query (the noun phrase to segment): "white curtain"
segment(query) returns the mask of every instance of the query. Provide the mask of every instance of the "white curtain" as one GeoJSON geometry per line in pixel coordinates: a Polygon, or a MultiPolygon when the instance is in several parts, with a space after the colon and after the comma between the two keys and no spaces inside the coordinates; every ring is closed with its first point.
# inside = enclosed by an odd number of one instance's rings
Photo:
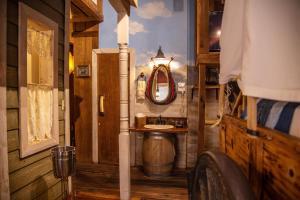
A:
{"type": "Polygon", "coordinates": [[[293,101],[300,102],[300,4],[300,0],[227,0],[225,4],[224,16],[222,24],[221,49],[221,64],[220,83],[226,83],[229,77],[241,74],[241,78],[239,84],[244,94],[250,96],[286,101],[293,101]]]}
{"type": "Polygon", "coordinates": [[[52,137],[51,134],[52,125],[53,117],[53,99],[52,88],[48,86],[35,85],[29,84],[27,87],[28,94],[27,98],[28,118],[28,136],[29,142],[36,143],[40,141],[49,139],[52,137]]]}
{"type": "Polygon", "coordinates": [[[222,22],[220,44],[221,48],[220,59],[220,65],[221,65],[220,69],[219,84],[226,84],[230,79],[234,79],[241,73],[243,45],[242,45],[244,37],[243,31],[244,19],[244,8],[245,0],[226,0],[224,8],[224,14],[223,12],[222,22]]]}

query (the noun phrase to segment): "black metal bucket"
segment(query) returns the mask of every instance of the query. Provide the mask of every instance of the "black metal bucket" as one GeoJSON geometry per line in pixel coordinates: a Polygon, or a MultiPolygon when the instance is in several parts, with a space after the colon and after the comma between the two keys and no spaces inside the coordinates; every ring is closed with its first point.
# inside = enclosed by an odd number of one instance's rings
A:
{"type": "Polygon", "coordinates": [[[75,171],[76,160],[75,151],[75,147],[69,146],[59,146],[52,149],[51,149],[53,168],[53,172],[55,177],[58,178],[65,180],[69,177],[68,176],[74,175],[75,171]]]}

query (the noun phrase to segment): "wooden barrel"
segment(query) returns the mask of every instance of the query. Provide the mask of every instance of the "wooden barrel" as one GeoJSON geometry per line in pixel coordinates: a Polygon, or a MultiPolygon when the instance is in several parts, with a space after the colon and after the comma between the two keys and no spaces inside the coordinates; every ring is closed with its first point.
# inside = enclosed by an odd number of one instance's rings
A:
{"type": "Polygon", "coordinates": [[[175,135],[170,133],[151,132],[147,132],[144,134],[143,149],[143,165],[144,173],[149,176],[158,176],[156,177],[168,176],[170,175],[174,166],[175,150],[174,145],[175,135]]]}

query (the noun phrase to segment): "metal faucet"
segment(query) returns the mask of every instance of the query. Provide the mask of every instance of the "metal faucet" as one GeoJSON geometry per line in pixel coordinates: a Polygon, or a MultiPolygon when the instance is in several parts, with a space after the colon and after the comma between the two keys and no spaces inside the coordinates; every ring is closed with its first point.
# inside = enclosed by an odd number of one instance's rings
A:
{"type": "Polygon", "coordinates": [[[161,115],[159,115],[159,116],[156,123],[159,124],[163,124],[164,122],[164,120],[163,120],[161,115]]]}

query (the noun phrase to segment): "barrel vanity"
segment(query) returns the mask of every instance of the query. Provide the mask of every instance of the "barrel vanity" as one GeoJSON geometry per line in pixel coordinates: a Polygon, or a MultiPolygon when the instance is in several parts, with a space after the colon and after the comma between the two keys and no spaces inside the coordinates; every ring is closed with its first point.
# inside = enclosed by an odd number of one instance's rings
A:
{"type": "MultiPolygon", "coordinates": [[[[185,136],[188,131],[187,126],[186,128],[186,123],[182,123],[182,127],[177,127],[171,123],[165,124],[148,124],[143,127],[139,128],[135,127],[136,128],[130,128],[130,132],[136,132],[143,133],[142,155],[143,165],[143,170],[145,175],[153,177],[165,177],[171,175],[174,167],[175,166],[176,156],[180,152],[177,152],[175,146],[178,141],[176,136],[179,134],[185,136]]],[[[147,122],[149,121],[147,118],[147,122]]]]}

